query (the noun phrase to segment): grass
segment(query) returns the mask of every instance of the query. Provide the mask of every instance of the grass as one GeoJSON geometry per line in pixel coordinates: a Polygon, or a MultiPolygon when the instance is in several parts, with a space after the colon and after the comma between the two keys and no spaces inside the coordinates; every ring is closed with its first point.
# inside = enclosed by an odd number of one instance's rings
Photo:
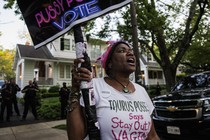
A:
{"type": "Polygon", "coordinates": [[[60,125],[54,126],[53,128],[65,130],[67,130],[67,128],[66,124],[62,124],[60,125]]]}

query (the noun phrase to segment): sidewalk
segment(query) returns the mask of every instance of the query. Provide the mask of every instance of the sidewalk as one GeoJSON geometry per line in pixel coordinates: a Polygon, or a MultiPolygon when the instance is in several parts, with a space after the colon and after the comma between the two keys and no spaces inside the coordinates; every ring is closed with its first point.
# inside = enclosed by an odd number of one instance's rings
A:
{"type": "MultiPolygon", "coordinates": [[[[52,127],[57,126],[62,124],[66,124],[66,120],[56,120],[54,121],[44,120],[40,118],[40,120],[34,120],[34,116],[32,115],[31,110],[30,110],[25,121],[21,121],[21,116],[17,116],[15,112],[13,110],[13,116],[11,116],[10,120],[12,121],[8,122],[5,121],[1,122],[0,123],[0,140],[68,140],[67,134],[66,130],[57,129],[52,127]]],[[[18,104],[21,115],[23,111],[23,106],[20,104],[18,104]]],[[[6,114],[6,110],[5,113],[3,114],[6,114]]]]}
{"type": "Polygon", "coordinates": [[[0,139],[3,140],[68,140],[67,133],[65,130],[58,129],[52,127],[63,124],[66,124],[66,120],[57,120],[59,121],[42,122],[38,123],[30,124],[15,126],[0,128],[0,139]]]}

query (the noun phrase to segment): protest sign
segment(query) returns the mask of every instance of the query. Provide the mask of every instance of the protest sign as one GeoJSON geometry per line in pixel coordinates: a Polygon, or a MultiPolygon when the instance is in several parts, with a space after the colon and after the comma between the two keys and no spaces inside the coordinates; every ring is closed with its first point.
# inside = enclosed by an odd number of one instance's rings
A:
{"type": "Polygon", "coordinates": [[[26,0],[28,1],[22,0],[17,0],[18,5],[22,13],[24,19],[27,26],[33,42],[34,46],[36,49],[54,40],[69,31],[72,27],[76,25],[98,17],[105,14],[109,12],[120,8],[131,2],[131,0],[26,0]]]}

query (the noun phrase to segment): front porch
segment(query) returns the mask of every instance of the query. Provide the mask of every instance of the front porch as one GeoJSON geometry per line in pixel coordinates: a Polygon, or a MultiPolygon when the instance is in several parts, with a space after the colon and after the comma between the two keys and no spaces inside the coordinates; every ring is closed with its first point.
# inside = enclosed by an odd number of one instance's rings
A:
{"type": "Polygon", "coordinates": [[[38,85],[48,86],[52,86],[53,84],[53,78],[47,78],[47,79],[44,77],[39,77],[39,80],[37,81],[38,85]]]}

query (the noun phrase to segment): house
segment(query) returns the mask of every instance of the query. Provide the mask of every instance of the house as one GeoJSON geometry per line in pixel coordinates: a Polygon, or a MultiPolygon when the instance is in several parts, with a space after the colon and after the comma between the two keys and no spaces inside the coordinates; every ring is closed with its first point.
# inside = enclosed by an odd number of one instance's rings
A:
{"type": "MultiPolygon", "coordinates": [[[[22,88],[27,85],[29,80],[33,80],[35,77],[39,85],[47,88],[54,85],[62,85],[63,82],[66,82],[68,86],[71,86],[71,70],[73,65],[73,61],[76,57],[75,48],[74,38],[71,34],[66,34],[48,44],[37,49],[34,48],[34,46],[25,45],[17,44],[13,67],[16,72],[16,83],[22,88]]],[[[156,85],[158,81],[160,85],[165,84],[163,73],[159,65],[154,61],[146,56],[142,55],[140,59],[141,72],[140,76],[144,85],[156,85]]],[[[95,39],[88,41],[88,53],[91,59],[92,63],[92,68],[94,76],[99,77],[104,76],[104,71],[99,64],[95,62],[96,58],[103,52],[106,50],[107,44],[103,41],[95,39]]]]}
{"type": "MultiPolygon", "coordinates": [[[[35,78],[40,86],[47,87],[45,88],[55,85],[62,85],[63,82],[66,82],[68,86],[71,86],[71,70],[73,65],[73,61],[76,57],[75,49],[75,45],[73,36],[67,34],[50,43],[37,49],[34,48],[34,46],[17,44],[16,49],[16,53],[14,59],[13,67],[16,73],[16,83],[22,88],[27,85],[29,80],[33,80],[35,78]]],[[[88,49],[88,53],[91,58],[92,62],[93,71],[95,74],[95,76],[102,76],[104,73],[102,69],[100,68],[97,69],[98,65],[94,60],[101,54],[101,50],[106,46],[105,42],[101,42],[98,45],[97,41],[92,41],[92,44],[88,44],[88,49]]]]}
{"type": "Polygon", "coordinates": [[[157,62],[156,62],[151,54],[146,55],[148,56],[145,55],[141,55],[140,58],[140,64],[142,76],[143,85],[149,86],[153,86],[158,84],[157,83],[161,84],[159,85],[163,85],[167,84],[165,82],[165,78],[163,72],[163,71],[157,62]]]}

